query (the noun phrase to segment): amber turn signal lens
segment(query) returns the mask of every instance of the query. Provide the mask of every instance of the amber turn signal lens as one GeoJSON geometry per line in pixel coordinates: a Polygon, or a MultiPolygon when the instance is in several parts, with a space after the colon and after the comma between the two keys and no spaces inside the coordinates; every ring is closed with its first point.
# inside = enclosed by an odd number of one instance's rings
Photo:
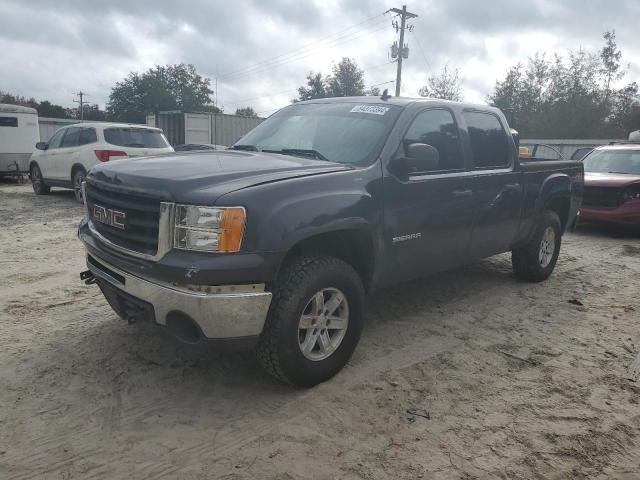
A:
{"type": "Polygon", "coordinates": [[[218,241],[218,252],[239,252],[244,232],[245,224],[245,212],[244,208],[224,208],[222,212],[222,216],[220,221],[218,241]]]}

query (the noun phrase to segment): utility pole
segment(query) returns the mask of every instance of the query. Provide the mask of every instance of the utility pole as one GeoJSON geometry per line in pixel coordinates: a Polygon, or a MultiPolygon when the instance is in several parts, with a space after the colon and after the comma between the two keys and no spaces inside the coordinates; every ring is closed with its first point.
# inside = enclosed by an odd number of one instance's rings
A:
{"type": "Polygon", "coordinates": [[[79,96],[79,101],[74,99],[73,101],[76,103],[79,103],[80,107],[80,120],[83,121],[83,112],[84,114],[83,107],[84,103],[83,101],[83,97],[88,96],[90,96],[86,93],[81,91],[75,94],[79,96]]]}
{"type": "Polygon", "coordinates": [[[403,58],[408,58],[409,51],[408,46],[404,44],[404,34],[406,29],[412,30],[413,26],[406,25],[406,20],[419,17],[417,15],[407,11],[406,5],[403,5],[402,9],[394,8],[388,10],[395,13],[400,17],[400,26],[395,21],[393,25],[397,29],[395,30],[400,32],[399,44],[394,44],[392,47],[392,57],[397,56],[396,96],[400,96],[402,68],[403,58]]]}

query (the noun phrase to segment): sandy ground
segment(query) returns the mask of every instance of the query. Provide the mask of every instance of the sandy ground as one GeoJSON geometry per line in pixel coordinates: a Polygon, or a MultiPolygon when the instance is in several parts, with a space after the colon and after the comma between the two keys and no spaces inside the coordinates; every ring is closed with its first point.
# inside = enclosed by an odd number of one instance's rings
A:
{"type": "Polygon", "coordinates": [[[640,478],[640,381],[630,368],[640,349],[640,238],[591,229],[566,235],[557,271],[547,282],[534,285],[518,282],[511,273],[509,256],[502,255],[456,271],[396,287],[370,297],[363,340],[347,368],[334,379],[311,390],[298,390],[277,383],[261,371],[251,354],[218,354],[205,348],[182,345],[149,326],[125,324],[111,311],[95,286],[84,286],[77,277],[83,266],[83,251],[74,234],[83,211],[70,192],[55,191],[50,196],[35,197],[28,186],[0,184],[0,478],[90,479],[94,478],[179,479],[424,479],[640,478]]]}

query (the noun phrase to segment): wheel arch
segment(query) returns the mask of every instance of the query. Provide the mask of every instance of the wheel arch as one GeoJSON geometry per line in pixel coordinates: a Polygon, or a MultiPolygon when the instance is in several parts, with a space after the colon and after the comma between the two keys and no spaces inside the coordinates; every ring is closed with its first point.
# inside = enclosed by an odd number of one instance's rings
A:
{"type": "Polygon", "coordinates": [[[540,214],[545,210],[551,210],[558,214],[561,220],[562,230],[564,234],[569,220],[571,205],[571,180],[569,175],[563,172],[550,175],[543,183],[540,196],[540,209],[538,213],[540,214]]]}
{"type": "Polygon", "coordinates": [[[80,170],[84,170],[85,174],[87,173],[87,169],[80,163],[74,163],[71,168],[70,181],[73,182],[74,176],[76,172],[80,170]]]}
{"type": "Polygon", "coordinates": [[[280,265],[279,270],[293,257],[308,254],[324,254],[333,256],[340,259],[350,265],[359,274],[366,292],[373,288],[376,259],[376,252],[373,234],[367,228],[343,228],[314,234],[298,240],[289,248],[280,265]]]}
{"type": "Polygon", "coordinates": [[[551,197],[547,199],[544,205],[544,210],[549,210],[555,212],[559,216],[561,223],[561,231],[563,234],[566,230],[569,218],[571,205],[571,199],[569,194],[564,195],[556,195],[551,197]]]}

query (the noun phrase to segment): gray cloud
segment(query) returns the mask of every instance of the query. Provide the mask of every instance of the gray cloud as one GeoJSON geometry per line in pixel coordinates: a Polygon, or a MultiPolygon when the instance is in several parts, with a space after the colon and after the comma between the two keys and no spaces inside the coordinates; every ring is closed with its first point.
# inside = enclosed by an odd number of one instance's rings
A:
{"type": "MultiPolygon", "coordinates": [[[[198,0],[187,2],[139,0],[86,1],[0,0],[0,40],[1,90],[54,101],[71,107],[72,93],[80,88],[91,93],[90,101],[105,105],[111,86],[131,71],[141,71],[155,64],[183,62],[194,63],[199,72],[212,78],[219,72],[219,101],[230,111],[246,104],[266,113],[289,102],[310,70],[327,72],[341,56],[351,56],[364,68],[368,85],[394,80],[396,66],[388,63],[388,47],[395,37],[388,16],[375,18],[345,32],[335,41],[335,34],[397,5],[377,0],[315,0],[237,0],[233,2],[198,0]],[[318,41],[303,51],[297,49],[318,41]]],[[[615,28],[625,61],[633,64],[627,80],[640,80],[640,52],[634,19],[640,18],[640,2],[633,0],[606,1],[496,0],[487,3],[474,0],[422,0],[409,5],[409,9],[418,14],[413,32],[406,37],[412,53],[405,65],[403,93],[413,96],[431,72],[439,70],[445,63],[461,69],[467,97],[480,102],[509,65],[523,60],[539,48],[562,52],[569,48],[600,48],[602,31],[615,28]]]]}

